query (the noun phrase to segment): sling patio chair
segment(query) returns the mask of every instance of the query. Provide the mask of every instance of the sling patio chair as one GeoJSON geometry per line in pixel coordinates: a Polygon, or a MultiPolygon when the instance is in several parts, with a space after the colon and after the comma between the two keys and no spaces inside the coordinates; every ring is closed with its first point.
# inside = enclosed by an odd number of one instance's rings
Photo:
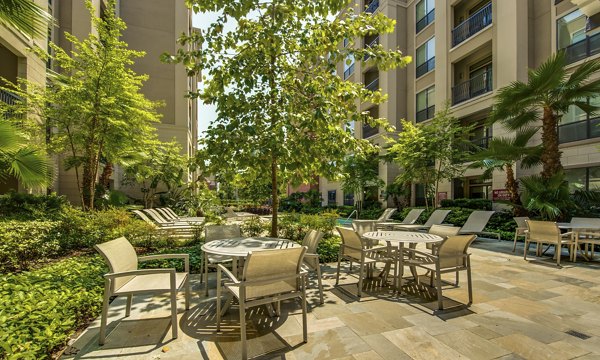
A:
{"type": "Polygon", "coordinates": [[[430,216],[426,223],[422,225],[416,224],[405,224],[395,225],[393,229],[399,230],[414,231],[423,230],[427,230],[432,227],[430,226],[442,224],[445,219],[452,210],[435,210],[430,216]]]}
{"type": "Polygon", "coordinates": [[[546,244],[555,246],[555,255],[558,267],[560,265],[562,246],[565,245],[568,247],[570,256],[574,252],[575,242],[571,232],[561,234],[561,231],[555,222],[547,221],[543,221],[527,220],[528,229],[528,233],[525,238],[524,255],[524,260],[527,260],[527,254],[530,244],[533,242],[537,244],[536,256],[541,256],[541,249],[540,245],[546,244]]]}
{"type": "Polygon", "coordinates": [[[527,222],[529,219],[529,217],[513,217],[514,221],[516,222],[517,226],[515,230],[514,239],[513,249],[512,252],[516,252],[516,246],[518,238],[522,236],[525,237],[527,236],[527,232],[528,228],[527,226],[527,222]]]}
{"type": "MultiPolygon", "coordinates": [[[[205,243],[207,243],[215,240],[236,238],[241,237],[241,229],[239,225],[210,225],[205,227],[205,243]]],[[[218,264],[229,263],[233,262],[233,258],[229,256],[216,255],[204,253],[201,262],[201,269],[204,269],[204,276],[201,275],[201,283],[205,281],[205,295],[208,296],[208,273],[209,267],[216,267],[218,264]]]]}
{"type": "Polygon", "coordinates": [[[320,265],[319,256],[317,253],[317,249],[318,245],[324,234],[320,231],[316,230],[309,230],[302,241],[302,245],[307,247],[307,250],[304,256],[304,267],[310,270],[316,271],[317,279],[318,283],[318,287],[320,298],[320,304],[324,303],[321,269],[320,265]]]}
{"type": "Polygon", "coordinates": [[[400,222],[394,221],[389,221],[378,223],[377,226],[378,229],[384,229],[388,230],[393,229],[393,225],[407,225],[414,224],[425,209],[411,209],[404,219],[400,222]]]}
{"type": "Polygon", "coordinates": [[[501,239],[499,233],[488,232],[484,231],[484,229],[495,211],[486,211],[476,210],[471,213],[464,224],[458,234],[464,235],[468,234],[494,236],[499,240],[501,239]]]}
{"type": "Polygon", "coordinates": [[[170,293],[172,336],[177,339],[178,333],[177,310],[177,293],[179,289],[185,288],[185,309],[189,309],[190,296],[189,273],[189,254],[166,254],[137,257],[135,250],[126,238],[123,237],[94,246],[108,264],[110,273],[104,275],[105,285],[101,318],[99,344],[103,345],[105,341],[109,301],[112,296],[127,295],[126,317],[130,317],[133,295],[148,293],[160,294],[165,293],[170,293]],[[138,263],[158,259],[183,259],[185,272],[180,273],[173,269],[138,269],[138,263]]]}
{"type": "MultiPolygon", "coordinates": [[[[449,236],[453,236],[458,235],[461,228],[459,227],[443,225],[435,224],[434,223],[428,231],[429,234],[437,235],[442,237],[444,239],[448,238],[449,236]]],[[[431,249],[440,244],[431,243],[427,243],[426,248],[431,249]]]]}
{"type": "MultiPolygon", "coordinates": [[[[600,218],[593,218],[573,217],[570,222],[571,224],[576,225],[582,225],[587,226],[592,225],[592,227],[588,229],[581,231],[577,231],[578,236],[575,239],[575,250],[579,250],[579,244],[585,244],[585,256],[589,259],[593,259],[594,255],[594,251],[595,245],[600,245],[600,218]],[[591,244],[591,253],[590,250],[590,246],[591,244]]],[[[577,255],[576,251],[572,254],[572,261],[576,262],[577,255]]]]}
{"type": "Polygon", "coordinates": [[[336,279],[336,284],[338,286],[341,267],[341,260],[347,260],[350,262],[349,273],[352,269],[352,261],[359,263],[359,272],[357,298],[361,298],[364,278],[372,274],[374,266],[378,262],[384,262],[388,266],[394,261],[389,257],[383,257],[380,255],[388,250],[388,246],[371,246],[371,243],[363,239],[356,231],[347,228],[339,227],[335,227],[340,234],[342,242],[339,249],[336,279]]]}
{"type": "Polygon", "coordinates": [[[247,359],[246,320],[246,312],[248,308],[276,303],[276,315],[281,316],[281,301],[296,298],[301,299],[303,330],[303,342],[307,343],[307,307],[305,281],[306,273],[301,270],[306,246],[294,248],[265,250],[249,253],[244,264],[243,274],[240,279],[221,264],[217,264],[217,332],[220,332],[221,318],[221,296],[224,289],[237,299],[239,304],[240,329],[241,337],[241,359],[247,359]],[[221,284],[223,275],[227,277],[223,285],[221,284]]]}
{"type": "Polygon", "coordinates": [[[445,273],[456,273],[456,281],[455,286],[458,286],[459,280],[459,271],[467,271],[468,296],[469,298],[468,306],[473,303],[471,270],[470,255],[468,249],[477,236],[473,235],[457,235],[448,237],[435,247],[433,253],[427,253],[411,248],[404,250],[410,255],[410,259],[406,260],[408,265],[419,267],[427,270],[431,273],[430,282],[430,286],[433,286],[434,280],[437,293],[438,310],[443,310],[442,283],[441,275],[445,273]]]}

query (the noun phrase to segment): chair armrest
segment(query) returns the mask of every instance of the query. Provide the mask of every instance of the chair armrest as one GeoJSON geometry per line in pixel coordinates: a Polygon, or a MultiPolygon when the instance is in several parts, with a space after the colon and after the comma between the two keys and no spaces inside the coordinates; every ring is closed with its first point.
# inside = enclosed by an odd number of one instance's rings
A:
{"type": "Polygon", "coordinates": [[[184,261],[184,271],[189,274],[189,254],[156,254],[158,255],[153,255],[138,257],[138,261],[142,262],[147,261],[153,260],[168,259],[183,259],[184,261]]]}
{"type": "Polygon", "coordinates": [[[418,255],[422,257],[426,257],[432,259],[437,259],[438,257],[439,256],[435,255],[418,250],[410,248],[403,248],[403,252],[412,253],[410,254],[418,255]]]}
{"type": "Polygon", "coordinates": [[[306,253],[304,254],[304,258],[315,259],[319,259],[319,255],[318,254],[306,253]]]}
{"type": "Polygon", "coordinates": [[[240,282],[231,271],[221,264],[217,264],[217,271],[220,272],[224,272],[227,277],[232,281],[237,284],[240,283],[240,282]]]}
{"type": "Polygon", "coordinates": [[[113,279],[121,277],[136,276],[142,275],[157,274],[173,274],[174,276],[176,270],[173,268],[165,268],[161,269],[145,269],[126,271],[127,272],[110,273],[103,275],[107,279],[113,279]]]}
{"type": "Polygon", "coordinates": [[[304,278],[308,273],[304,271],[292,276],[288,275],[284,276],[278,275],[274,276],[270,276],[257,279],[248,281],[242,281],[240,284],[245,287],[250,286],[257,286],[269,284],[281,281],[285,281],[299,279],[304,278]]]}

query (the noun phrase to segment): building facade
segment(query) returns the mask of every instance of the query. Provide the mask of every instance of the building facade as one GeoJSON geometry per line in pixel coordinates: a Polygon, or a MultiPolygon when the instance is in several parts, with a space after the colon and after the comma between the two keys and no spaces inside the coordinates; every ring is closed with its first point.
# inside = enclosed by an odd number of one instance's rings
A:
{"type": "MultiPolygon", "coordinates": [[[[478,146],[485,148],[492,137],[512,136],[502,125],[485,126],[492,108],[497,90],[516,80],[527,81],[528,69],[537,67],[558,50],[565,49],[570,69],[600,55],[600,30],[599,25],[600,0],[355,0],[355,11],[380,12],[397,21],[395,33],[355,40],[358,47],[378,43],[389,49],[399,48],[404,54],[412,56],[413,60],[406,68],[384,72],[367,63],[339,64],[338,73],[346,79],[363,83],[369,88],[381,88],[389,97],[389,101],[382,105],[362,104],[362,110],[389,120],[397,128],[401,118],[416,123],[427,123],[447,102],[454,116],[464,124],[475,125],[469,139],[478,146]]],[[[563,164],[572,187],[592,188],[600,184],[600,128],[596,126],[600,120],[574,107],[563,118],[559,130],[563,164]]],[[[505,176],[504,172],[495,172],[492,179],[481,180],[482,169],[468,169],[462,177],[441,185],[437,198],[482,198],[491,199],[504,188],[505,176]]],[[[327,204],[351,204],[351,194],[343,194],[339,184],[322,179],[319,187],[327,204]]],[[[383,135],[395,136],[362,124],[355,124],[355,135],[383,146],[383,135]]],[[[379,175],[386,184],[392,183],[400,171],[393,164],[379,163],[379,175]]],[[[411,205],[421,205],[424,201],[424,188],[418,184],[413,187],[411,205]]],[[[522,170],[518,165],[515,170],[517,178],[539,172],[539,169],[522,170]]],[[[385,201],[381,192],[380,200],[385,201]]],[[[540,141],[539,136],[532,141],[540,141]]]]}
{"type": "MultiPolygon", "coordinates": [[[[156,124],[158,137],[162,141],[177,141],[181,146],[184,154],[191,156],[195,154],[198,135],[197,123],[198,113],[197,101],[185,97],[189,91],[196,91],[198,78],[188,77],[183,65],[164,64],[159,60],[162,53],[175,53],[178,46],[176,40],[182,34],[188,34],[193,31],[191,10],[186,7],[184,1],[140,0],[119,0],[117,4],[117,13],[128,25],[123,34],[123,39],[131,49],[146,51],[146,56],[137,60],[133,68],[136,73],[149,75],[149,79],[141,90],[150,100],[161,101],[166,105],[158,109],[162,116],[160,123],[156,124]]],[[[46,69],[52,67],[51,63],[47,64],[25,50],[34,43],[42,48],[46,48],[49,39],[67,51],[71,51],[70,44],[65,37],[65,33],[70,33],[81,39],[95,32],[84,0],[37,0],[39,5],[48,7],[48,11],[56,18],[57,26],[52,28],[47,39],[29,40],[14,30],[0,27],[0,75],[14,82],[17,76],[24,77],[42,84],[46,81],[46,69]]],[[[76,179],[73,171],[66,171],[58,160],[55,167],[56,179],[52,189],[76,204],[79,200],[76,179]]],[[[118,167],[113,175],[113,188],[127,191],[135,195],[135,189],[123,187],[120,181],[122,174],[118,167]]],[[[104,10],[107,3],[103,0],[91,0],[98,17],[104,10]]],[[[9,101],[10,94],[3,94],[0,101],[9,101]]],[[[18,187],[15,183],[6,185],[4,190],[18,187]]],[[[188,176],[189,181],[194,180],[191,172],[188,176]]]]}

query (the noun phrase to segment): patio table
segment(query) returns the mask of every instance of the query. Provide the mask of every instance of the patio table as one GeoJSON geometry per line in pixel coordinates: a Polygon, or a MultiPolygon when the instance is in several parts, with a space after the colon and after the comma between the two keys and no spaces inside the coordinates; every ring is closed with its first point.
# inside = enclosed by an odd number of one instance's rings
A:
{"type": "MultiPolygon", "coordinates": [[[[576,243],[576,248],[573,257],[572,261],[576,263],[577,251],[579,247],[579,237],[581,232],[589,231],[590,232],[600,232],[600,224],[595,223],[576,222],[578,223],[557,223],[557,226],[561,229],[571,230],[576,243]]],[[[591,260],[583,252],[581,254],[587,262],[591,260]]]]}
{"type": "MultiPolygon", "coordinates": [[[[418,244],[425,243],[435,243],[443,240],[442,236],[427,233],[407,231],[375,231],[373,232],[368,232],[362,235],[365,238],[372,240],[386,241],[388,248],[397,247],[397,255],[395,259],[398,275],[394,277],[394,284],[399,294],[401,291],[403,272],[403,247],[406,242],[409,246],[414,247],[418,244]]],[[[411,266],[411,270],[416,277],[416,270],[411,266]]]]}

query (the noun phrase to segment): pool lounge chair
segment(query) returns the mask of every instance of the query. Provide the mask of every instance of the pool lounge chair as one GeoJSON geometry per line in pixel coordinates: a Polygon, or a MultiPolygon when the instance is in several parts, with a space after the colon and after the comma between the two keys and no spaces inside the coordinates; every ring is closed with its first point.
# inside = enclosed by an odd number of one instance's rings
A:
{"type": "Polygon", "coordinates": [[[432,227],[430,226],[442,224],[445,219],[452,210],[435,210],[430,216],[426,223],[422,225],[416,224],[406,224],[394,225],[394,229],[399,230],[412,231],[427,230],[432,227]]]}
{"type": "Polygon", "coordinates": [[[393,229],[394,224],[395,225],[407,225],[414,224],[418,219],[424,210],[425,209],[413,209],[409,211],[409,212],[403,220],[399,222],[391,221],[381,222],[377,224],[377,228],[380,229],[393,229]]]}
{"type": "Polygon", "coordinates": [[[459,232],[459,234],[464,235],[468,234],[481,235],[492,235],[499,240],[501,239],[499,233],[488,232],[484,231],[484,229],[495,211],[481,211],[477,210],[472,212],[459,232]]]}

